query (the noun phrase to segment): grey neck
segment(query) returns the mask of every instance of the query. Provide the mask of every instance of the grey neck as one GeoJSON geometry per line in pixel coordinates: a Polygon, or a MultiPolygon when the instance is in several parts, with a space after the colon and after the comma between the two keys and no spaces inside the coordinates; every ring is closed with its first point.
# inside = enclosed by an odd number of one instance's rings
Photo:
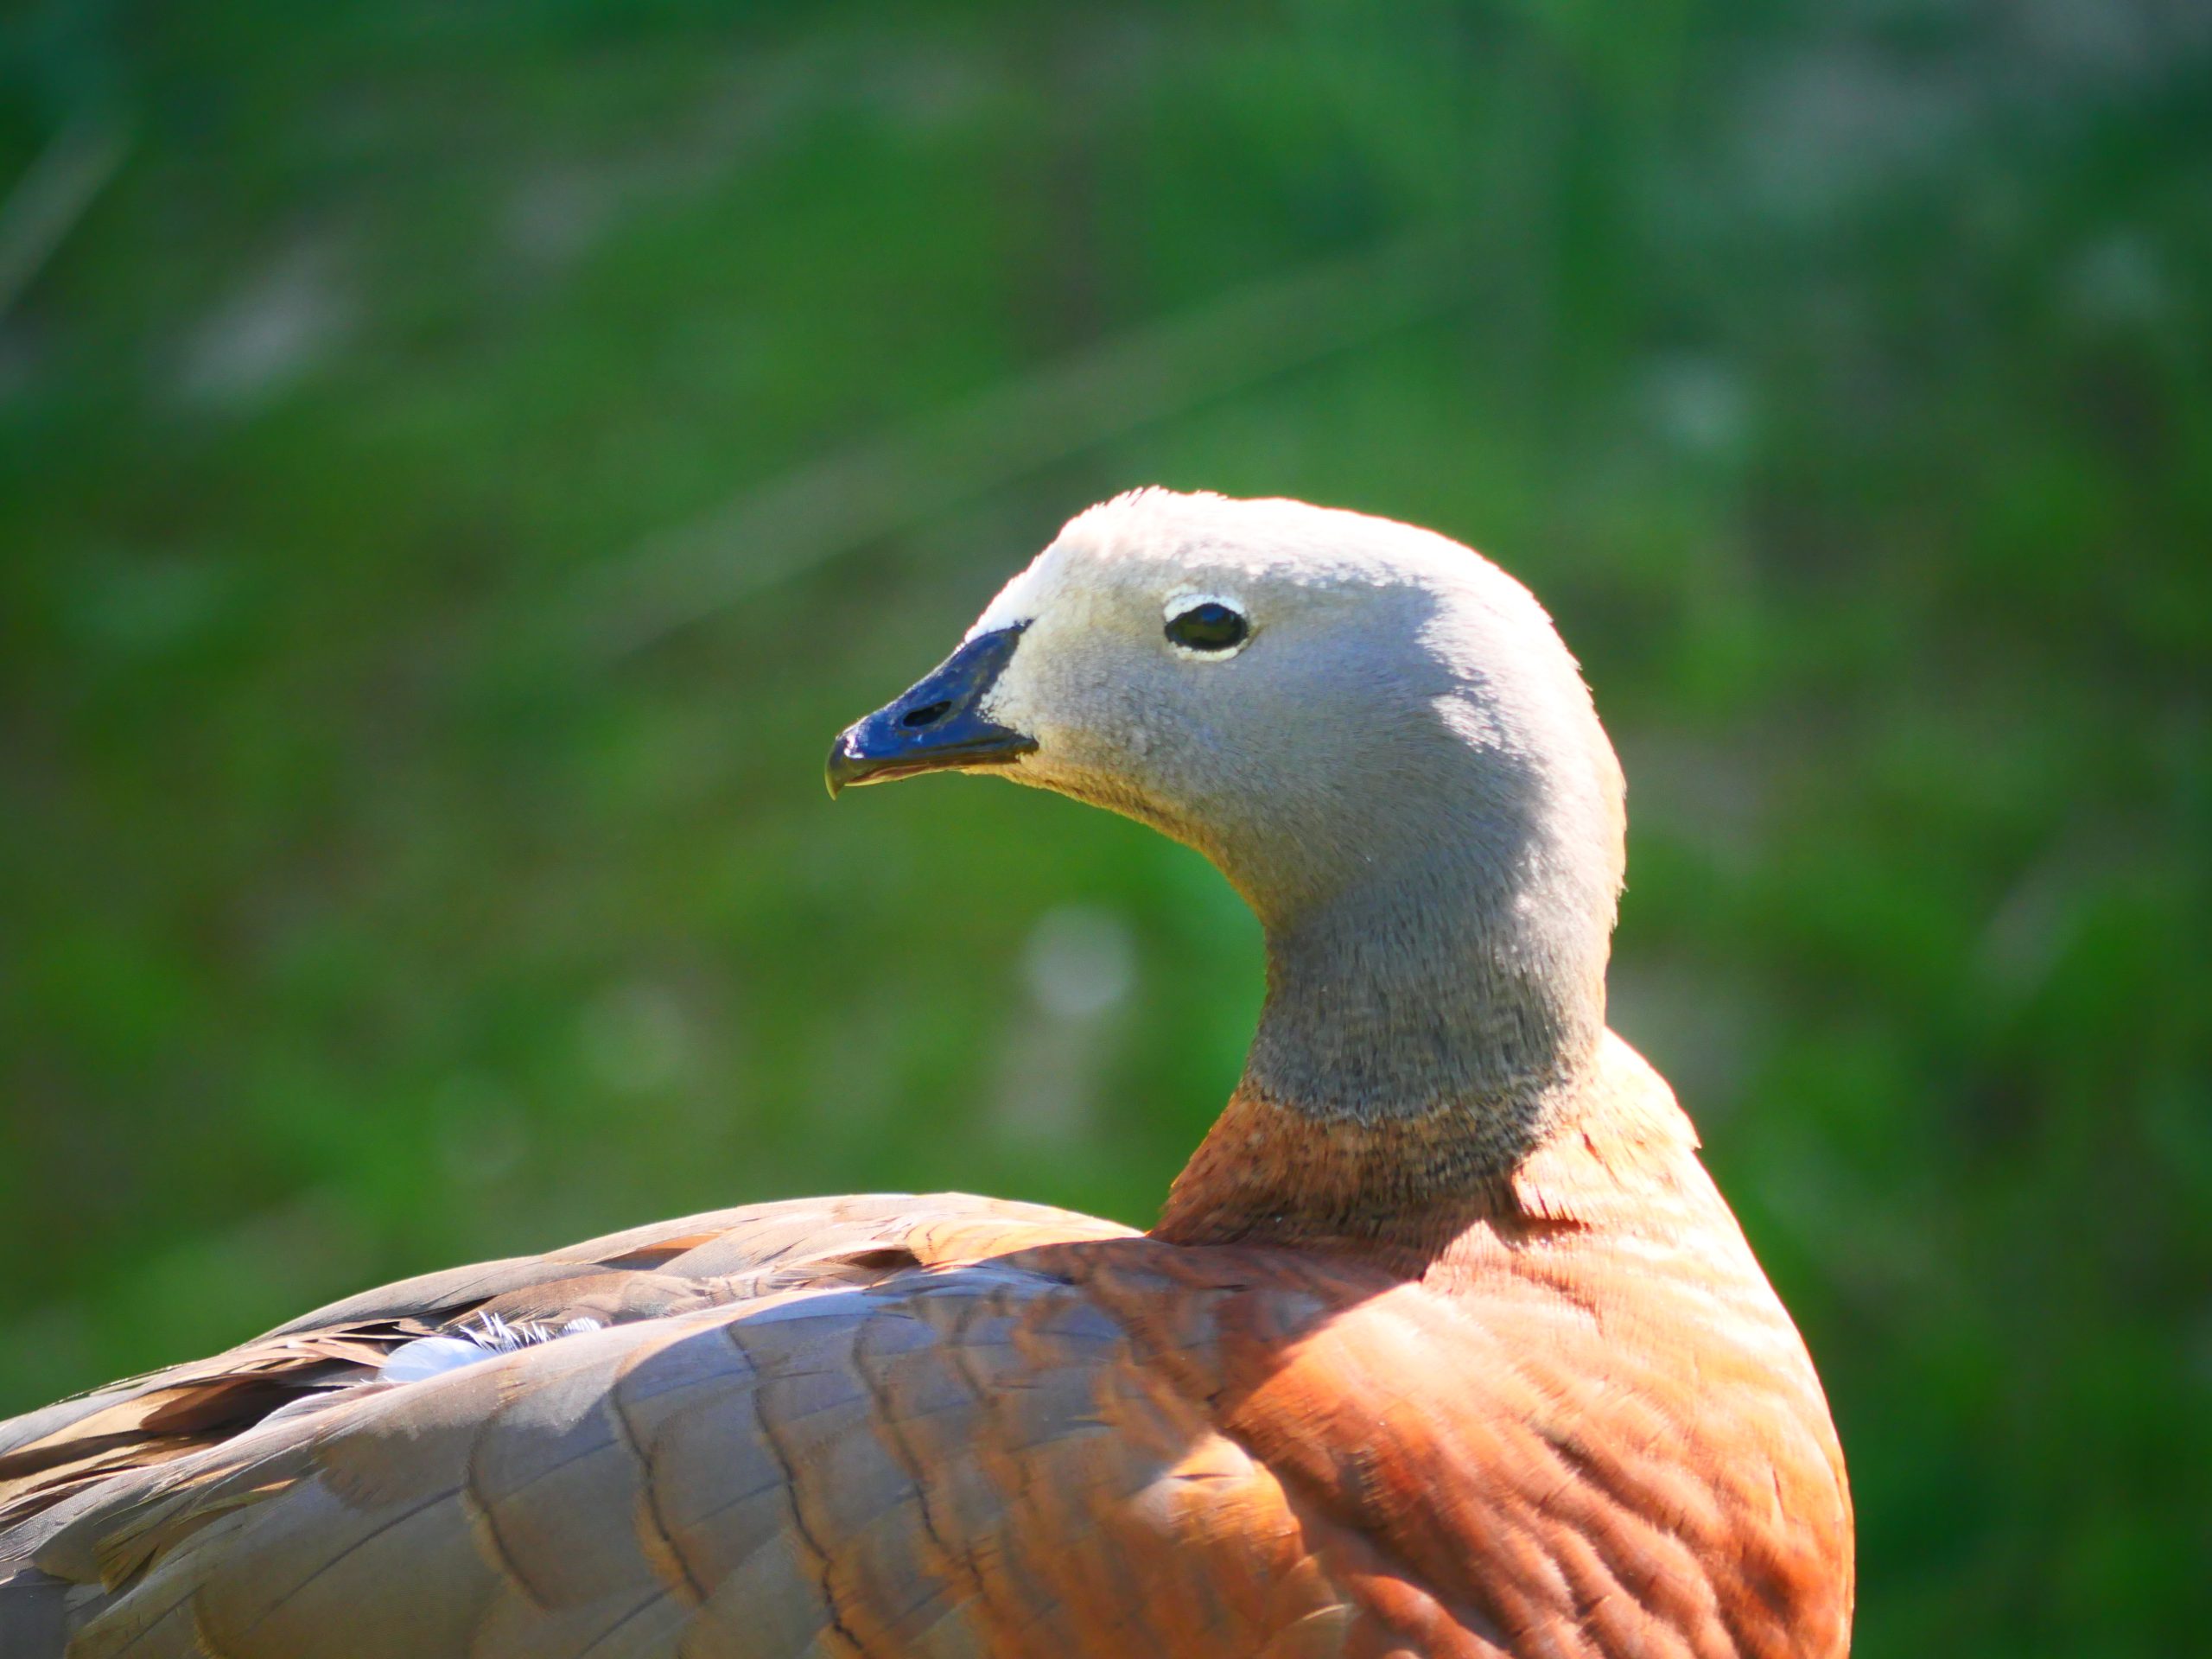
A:
{"type": "Polygon", "coordinates": [[[1243,1079],[1247,1089],[1316,1118],[1381,1122],[1422,1117],[1446,1107],[1474,1111],[1509,1150],[1541,1136],[1546,1115],[1592,1064],[1605,1026],[1605,969],[1614,899],[1611,872],[1579,878],[1594,861],[1559,857],[1560,848],[1461,841],[1385,863],[1373,876],[1281,914],[1260,906],[1267,934],[1267,998],[1243,1079]]]}

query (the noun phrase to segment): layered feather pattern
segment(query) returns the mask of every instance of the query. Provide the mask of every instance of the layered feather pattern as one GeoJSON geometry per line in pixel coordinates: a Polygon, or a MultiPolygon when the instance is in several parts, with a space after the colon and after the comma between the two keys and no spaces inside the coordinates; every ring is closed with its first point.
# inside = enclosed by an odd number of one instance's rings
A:
{"type": "Polygon", "coordinates": [[[1063,1212],[953,1196],[771,1205],[678,1220],[556,1253],[417,1279],[330,1307],[214,1360],[122,1385],[0,1427],[0,1655],[283,1656],[388,1655],[1077,1659],[1084,1656],[1840,1655],[1848,1617],[1847,1502],[1824,1406],[1802,1349],[1699,1165],[1664,1087],[1641,1069],[1623,1073],[1614,1111],[1523,1170],[1517,1192],[1414,1263],[1357,1249],[1173,1243],[1063,1212]],[[391,1348],[485,1318],[604,1326],[522,1345],[414,1383],[374,1380],[391,1348]]]}

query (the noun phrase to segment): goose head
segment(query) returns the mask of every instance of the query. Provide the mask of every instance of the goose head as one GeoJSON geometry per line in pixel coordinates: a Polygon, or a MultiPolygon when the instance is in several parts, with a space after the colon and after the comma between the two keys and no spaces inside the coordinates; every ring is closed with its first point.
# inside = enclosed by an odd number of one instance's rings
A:
{"type": "Polygon", "coordinates": [[[830,790],[942,770],[988,772],[1122,812],[1198,849],[1219,868],[1260,917],[1268,940],[1268,999],[1246,1084],[1315,1113],[1374,1117],[1552,1089],[1587,1062],[1604,1031],[1604,969],[1623,868],[1622,775],[1574,662],[1529,591],[1488,560],[1442,536],[1385,519],[1301,504],[1144,489],[1085,511],[997,594],[946,661],[902,696],[839,734],[828,761],[830,790]]]}

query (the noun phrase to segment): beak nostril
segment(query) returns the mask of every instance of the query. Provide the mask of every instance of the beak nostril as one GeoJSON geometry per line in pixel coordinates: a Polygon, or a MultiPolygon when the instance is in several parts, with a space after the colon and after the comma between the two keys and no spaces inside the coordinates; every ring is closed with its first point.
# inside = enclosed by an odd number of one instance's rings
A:
{"type": "Polygon", "coordinates": [[[944,717],[952,706],[949,701],[938,701],[905,711],[899,717],[899,724],[906,728],[917,729],[933,725],[944,717]]]}

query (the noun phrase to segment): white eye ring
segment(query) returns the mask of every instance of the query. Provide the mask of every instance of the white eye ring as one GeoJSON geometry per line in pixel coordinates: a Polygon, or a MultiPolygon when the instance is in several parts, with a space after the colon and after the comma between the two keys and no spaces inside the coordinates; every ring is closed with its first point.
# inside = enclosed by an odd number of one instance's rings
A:
{"type": "Polygon", "coordinates": [[[1244,605],[1236,597],[1210,591],[1187,590],[1171,597],[1163,607],[1163,617],[1170,632],[1166,637],[1171,649],[1180,658],[1195,661],[1220,662],[1236,656],[1249,644],[1255,632],[1244,605]],[[1189,645],[1176,639],[1171,630],[1175,621],[1194,609],[1211,604],[1218,606],[1234,613],[1243,627],[1243,634],[1232,644],[1209,648],[1189,645]]]}

